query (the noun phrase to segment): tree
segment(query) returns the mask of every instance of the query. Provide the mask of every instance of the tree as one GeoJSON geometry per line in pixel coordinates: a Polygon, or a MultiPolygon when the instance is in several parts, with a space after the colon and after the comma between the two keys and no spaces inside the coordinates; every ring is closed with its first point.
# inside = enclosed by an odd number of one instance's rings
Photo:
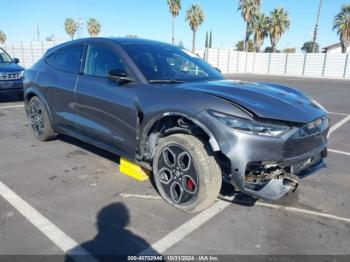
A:
{"type": "Polygon", "coordinates": [[[192,50],[193,53],[195,53],[196,41],[196,33],[198,29],[199,26],[204,22],[205,16],[203,10],[200,5],[196,4],[192,4],[190,8],[187,10],[186,15],[186,20],[189,24],[193,33],[192,50]]]}
{"type": "Polygon", "coordinates": [[[306,53],[319,53],[319,47],[318,43],[315,43],[315,50],[313,46],[313,41],[307,41],[309,42],[305,42],[302,47],[301,50],[306,53]]]}
{"type": "Polygon", "coordinates": [[[244,44],[244,51],[247,51],[247,43],[249,39],[252,32],[251,27],[251,22],[255,14],[259,12],[261,5],[261,0],[240,0],[238,10],[241,11],[241,14],[243,18],[246,23],[246,28],[244,44]]]}
{"type": "Polygon", "coordinates": [[[0,44],[4,44],[6,40],[6,34],[2,31],[0,31],[0,44]]]}
{"type": "Polygon", "coordinates": [[[101,31],[101,25],[96,19],[92,18],[90,18],[87,23],[87,27],[88,33],[91,35],[89,36],[96,37],[101,31]]]}
{"type": "MultiPolygon", "coordinates": [[[[238,51],[244,51],[244,40],[241,40],[237,42],[235,46],[235,50],[238,51]]],[[[248,52],[253,52],[254,50],[254,44],[252,40],[250,39],[249,39],[247,44],[248,50],[248,52]]]]}
{"type": "Polygon", "coordinates": [[[181,9],[181,0],[167,0],[168,6],[169,6],[169,10],[172,16],[172,44],[175,44],[175,18],[178,16],[181,9]]]}
{"type": "Polygon", "coordinates": [[[296,48],[285,48],[284,50],[283,48],[283,53],[296,53],[296,48]]]}
{"type": "Polygon", "coordinates": [[[136,35],[132,34],[129,34],[124,37],[128,38],[140,38],[136,35]]]}
{"type": "Polygon", "coordinates": [[[261,46],[262,46],[265,39],[268,35],[268,32],[269,18],[267,17],[262,13],[257,13],[253,18],[251,23],[254,34],[254,44],[255,50],[256,52],[260,52],[261,46]]]}
{"type": "Polygon", "coordinates": [[[288,12],[285,9],[281,8],[275,8],[271,13],[271,15],[269,21],[269,32],[272,50],[272,52],[276,52],[276,47],[281,37],[290,27],[290,21],[288,12]]]}
{"type": "Polygon", "coordinates": [[[178,44],[178,47],[184,49],[185,48],[184,44],[182,40],[180,40],[178,44]]]}
{"type": "Polygon", "coordinates": [[[342,48],[342,53],[346,53],[348,48],[350,44],[350,4],[345,4],[341,7],[341,11],[335,16],[333,26],[333,30],[337,30],[337,33],[340,37],[341,44],[342,48]]]}
{"type": "Polygon", "coordinates": [[[64,23],[65,30],[68,35],[70,36],[71,40],[75,39],[74,38],[74,36],[78,29],[78,26],[76,22],[71,18],[67,18],[64,23]]]}
{"type": "Polygon", "coordinates": [[[212,48],[212,30],[210,30],[209,43],[209,48],[212,48]]]}
{"type": "Polygon", "coordinates": [[[209,41],[208,30],[206,33],[205,48],[209,48],[209,41]]]}
{"type": "MultiPolygon", "coordinates": [[[[267,47],[264,49],[264,53],[273,53],[273,49],[272,47],[267,47]]],[[[277,53],[281,53],[279,49],[278,51],[277,48],[274,52],[277,53]]]]}

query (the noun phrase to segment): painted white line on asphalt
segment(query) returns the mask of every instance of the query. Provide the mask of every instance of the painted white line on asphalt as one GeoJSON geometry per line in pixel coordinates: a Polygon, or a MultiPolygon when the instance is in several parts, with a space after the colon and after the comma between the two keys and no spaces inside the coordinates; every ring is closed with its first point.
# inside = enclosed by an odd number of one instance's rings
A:
{"type": "Polygon", "coordinates": [[[119,195],[123,198],[133,198],[149,200],[160,200],[163,199],[159,196],[146,195],[134,194],[130,194],[120,193],[119,195]]]}
{"type": "Polygon", "coordinates": [[[350,153],[348,152],[331,149],[328,149],[328,151],[334,153],[341,154],[345,155],[350,156],[350,153]]]}
{"type": "Polygon", "coordinates": [[[341,120],[331,127],[329,131],[329,135],[331,134],[346,123],[347,122],[350,120],[350,115],[348,115],[348,116],[341,120]]]}
{"type": "Polygon", "coordinates": [[[19,212],[27,219],[36,227],[48,238],[56,245],[65,253],[70,256],[77,261],[86,261],[86,259],[89,261],[97,261],[91,254],[84,249],[74,240],[67,235],[61,230],[40,213],[9,188],[5,184],[0,181],[0,196],[6,200],[19,212]]]}
{"type": "Polygon", "coordinates": [[[207,209],[197,215],[188,221],[153,244],[148,248],[142,251],[139,255],[152,255],[161,254],[171,247],[173,246],[204,224],[227,207],[233,203],[229,202],[219,201],[207,209]]]}
{"type": "Polygon", "coordinates": [[[22,108],[25,106],[23,105],[13,105],[11,106],[6,106],[0,107],[0,109],[4,109],[17,108],[22,108]]]}
{"type": "Polygon", "coordinates": [[[350,223],[350,218],[342,217],[326,213],[319,212],[315,211],[312,211],[304,209],[293,207],[284,206],[266,203],[258,202],[256,202],[255,205],[257,206],[266,207],[279,210],[285,210],[293,212],[301,213],[311,215],[339,221],[350,223]]]}
{"type": "Polygon", "coordinates": [[[332,112],[327,112],[330,114],[344,116],[348,116],[349,114],[344,113],[332,112]]]}

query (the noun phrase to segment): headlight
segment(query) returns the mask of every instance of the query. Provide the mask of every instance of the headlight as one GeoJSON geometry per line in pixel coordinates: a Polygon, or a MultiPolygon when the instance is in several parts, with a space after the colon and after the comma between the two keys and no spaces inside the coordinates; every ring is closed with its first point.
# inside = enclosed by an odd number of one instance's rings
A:
{"type": "Polygon", "coordinates": [[[210,111],[212,115],[216,117],[220,122],[233,129],[246,133],[264,136],[277,137],[281,136],[291,128],[285,125],[280,125],[260,122],[233,116],[231,115],[223,114],[218,112],[210,111]]]}
{"type": "Polygon", "coordinates": [[[19,74],[19,78],[22,78],[24,75],[24,71],[20,71],[18,72],[19,74]]]}

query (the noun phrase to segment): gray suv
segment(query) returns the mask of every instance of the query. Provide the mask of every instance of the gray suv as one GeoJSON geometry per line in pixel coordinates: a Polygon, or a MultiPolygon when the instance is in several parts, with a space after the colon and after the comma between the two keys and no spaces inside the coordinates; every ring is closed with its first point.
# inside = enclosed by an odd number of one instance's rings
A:
{"type": "Polygon", "coordinates": [[[224,180],[229,182],[239,191],[257,198],[277,199],[298,186],[299,179],[314,172],[324,165],[324,159],[327,154],[327,138],[329,122],[326,110],[315,101],[297,90],[279,85],[225,80],[221,73],[201,59],[187,51],[168,44],[148,40],[113,38],[90,38],[69,42],[50,49],[39,62],[26,71],[24,83],[25,108],[35,135],[39,140],[51,140],[58,134],[68,135],[127,158],[152,171],[156,186],[161,196],[171,205],[188,212],[197,212],[210,206],[217,198],[224,180]]]}

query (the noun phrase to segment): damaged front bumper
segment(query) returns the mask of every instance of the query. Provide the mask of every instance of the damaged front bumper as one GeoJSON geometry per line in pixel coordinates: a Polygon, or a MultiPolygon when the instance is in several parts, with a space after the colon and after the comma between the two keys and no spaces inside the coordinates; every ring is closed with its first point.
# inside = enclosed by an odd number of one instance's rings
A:
{"type": "MultiPolygon", "coordinates": [[[[230,181],[237,190],[255,197],[260,198],[275,200],[280,198],[287,193],[296,189],[301,179],[316,172],[326,166],[324,160],[327,155],[327,150],[329,123],[327,116],[322,117],[322,124],[312,132],[305,129],[309,125],[294,127],[286,134],[281,137],[269,137],[249,134],[235,131],[222,124],[217,120],[212,127],[216,138],[220,138],[218,144],[224,160],[220,164],[225,166],[224,179],[230,181]]],[[[204,114],[200,116],[209,120],[209,116],[204,114]]]]}

